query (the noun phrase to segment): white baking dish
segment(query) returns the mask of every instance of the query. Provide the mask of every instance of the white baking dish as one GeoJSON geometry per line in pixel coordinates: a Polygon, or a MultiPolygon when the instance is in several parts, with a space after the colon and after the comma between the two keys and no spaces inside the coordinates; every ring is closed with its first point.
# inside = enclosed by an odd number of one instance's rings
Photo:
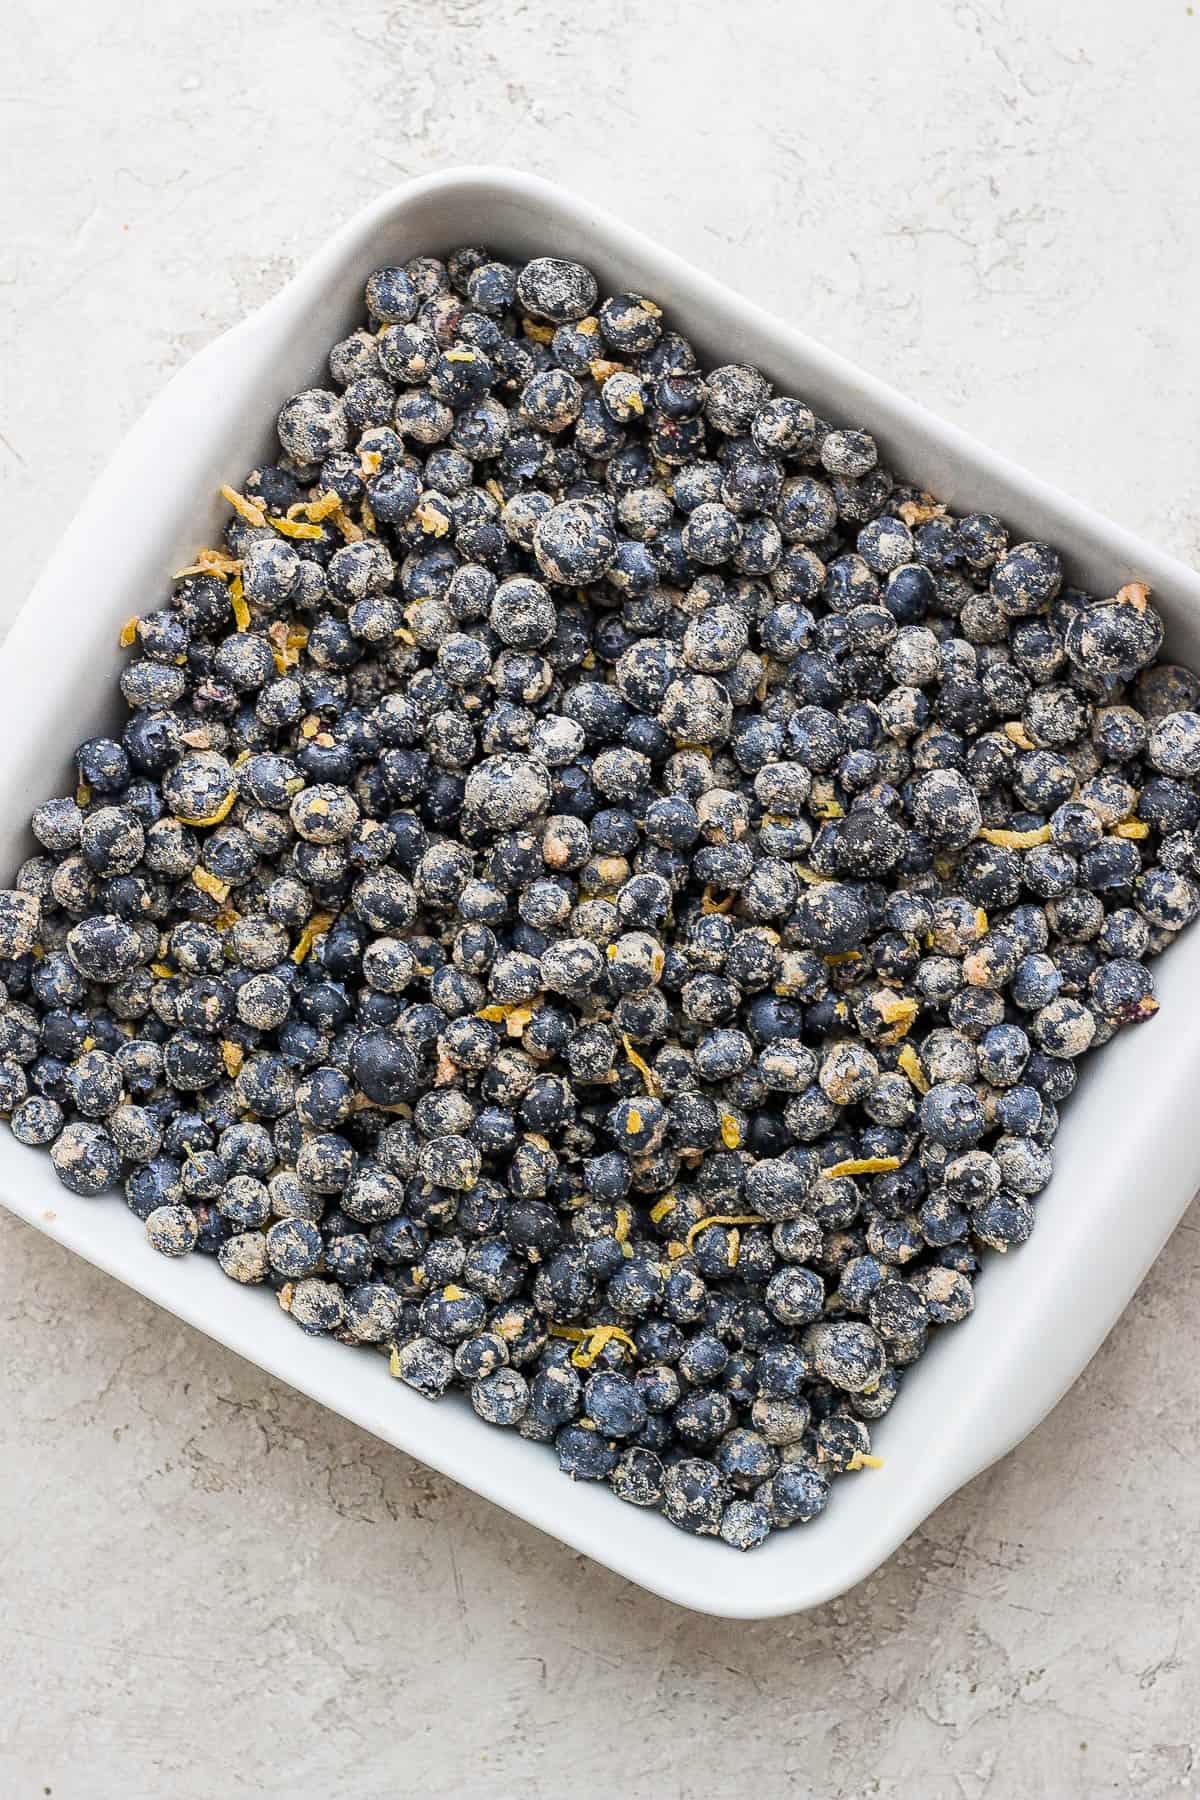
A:
{"type": "MultiPolygon", "coordinates": [[[[1195,1090],[1200,1057],[1200,929],[1157,963],[1161,1014],[1098,1054],[1066,1111],[1054,1182],[1038,1203],[1038,1228],[1028,1249],[989,1262],[973,1319],[934,1344],[875,1437],[885,1468],[838,1482],[827,1514],[744,1557],[617,1502],[605,1488],[567,1482],[550,1452],[480,1424],[458,1399],[432,1406],[388,1376],[384,1359],[301,1334],[267,1293],[236,1287],[207,1258],[161,1259],[116,1196],[93,1202],[71,1196],[56,1182],[47,1157],[0,1132],[0,1197],[11,1210],[242,1355],[366,1428],[660,1595],[706,1613],[749,1618],[789,1613],[834,1597],[875,1569],[944,1498],[1019,1441],[1045,1414],[1093,1355],[1188,1203],[1200,1177],[1195,1090]]],[[[117,634],[125,618],[163,603],[167,575],[220,530],[219,483],[238,480],[268,447],[279,401],[322,376],[325,350],[356,321],[364,279],[373,266],[480,240],[516,256],[552,252],[588,262],[606,290],[630,288],[655,296],[675,324],[716,361],[747,359],[834,420],[871,429],[891,466],[958,507],[985,507],[1066,552],[1072,579],[1104,595],[1132,576],[1149,581],[1168,623],[1168,653],[1200,666],[1200,577],[1067,498],[586,202],[540,180],[498,169],[468,169],[431,176],[394,190],[358,213],[274,300],[201,354],[174,379],[127,438],[62,541],[0,653],[0,707],[6,752],[0,764],[0,867],[7,876],[31,847],[25,821],[37,801],[73,786],[69,758],[75,743],[119,717],[117,634]]]]}

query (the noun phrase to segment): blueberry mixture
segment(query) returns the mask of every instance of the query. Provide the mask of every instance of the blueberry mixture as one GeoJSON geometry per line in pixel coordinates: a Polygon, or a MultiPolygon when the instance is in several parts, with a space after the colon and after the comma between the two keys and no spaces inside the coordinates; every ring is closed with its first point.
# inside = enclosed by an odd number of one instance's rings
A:
{"type": "Polygon", "coordinates": [[[474,246],[372,274],[362,324],[329,352],[329,384],[291,396],[278,413],[279,457],[228,489],[225,539],[176,575],[166,602],[125,626],[124,728],[78,747],[78,787],[34,812],[36,851],[0,899],[0,1107],[21,1143],[46,1146],[63,1186],[85,1198],[117,1189],[162,1255],[211,1254],[232,1281],[269,1287],[302,1330],[383,1352],[395,1377],[429,1399],[459,1387],[481,1421],[550,1447],[564,1473],[742,1550],[822,1512],[835,1477],[873,1468],[870,1433],[935,1333],[969,1316],[982,1254],[1024,1244],[1052,1169],[1052,1140],[1082,1054],[1156,1012],[1149,962],[1200,910],[1200,681],[1158,658],[1163,630],[1142,585],[1095,597],[1069,586],[1059,554],[980,512],[961,517],[885,468],[870,434],[826,421],[748,366],[706,368],[650,298],[601,294],[587,268],[546,256],[519,266],[474,246]]]}

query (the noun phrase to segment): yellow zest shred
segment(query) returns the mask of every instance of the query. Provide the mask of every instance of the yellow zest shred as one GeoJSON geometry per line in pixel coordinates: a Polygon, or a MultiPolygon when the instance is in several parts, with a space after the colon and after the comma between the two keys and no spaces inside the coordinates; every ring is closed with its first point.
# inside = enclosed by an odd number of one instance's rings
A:
{"type": "Polygon", "coordinates": [[[130,647],[135,640],[139,621],[136,615],[127,620],[121,630],[118,641],[120,647],[125,648],[130,647]]]}
{"type": "Polygon", "coordinates": [[[1148,836],[1150,828],[1145,822],[1131,818],[1119,822],[1114,829],[1114,835],[1122,839],[1141,840],[1148,836]]]}
{"type": "Polygon", "coordinates": [[[448,533],[450,526],[450,521],[441,509],[428,502],[423,502],[416,510],[415,516],[423,532],[440,539],[448,533]]]}
{"type": "Polygon", "coordinates": [[[96,1039],[89,1035],[83,1039],[81,1047],[84,1052],[89,1051],[95,1047],[96,1039]]]}
{"type": "Polygon", "coordinates": [[[502,508],[506,503],[504,492],[498,480],[493,477],[488,479],[484,484],[485,489],[502,508]]]}
{"type": "Polygon", "coordinates": [[[282,675],[299,662],[300,654],[308,640],[308,629],[293,623],[277,620],[268,628],[267,636],[272,648],[272,655],[278,673],[282,675]]]}
{"type": "Polygon", "coordinates": [[[262,505],[250,499],[228,485],[223,485],[219,491],[221,496],[230,506],[236,514],[246,522],[257,527],[263,527],[267,522],[266,510],[262,505]]]}
{"type": "Polygon", "coordinates": [[[1048,824],[1025,831],[1017,831],[998,828],[981,828],[975,835],[980,839],[994,845],[1014,849],[1027,849],[1049,842],[1051,838],[1051,831],[1048,824]]]}
{"type": "MultiPolygon", "coordinates": [[[[308,633],[298,629],[297,632],[284,632],[281,643],[272,640],[272,656],[275,661],[275,669],[279,675],[285,675],[300,662],[300,651],[308,641],[308,633]]],[[[313,736],[312,732],[305,736],[313,736]]]]}
{"type": "Polygon", "coordinates": [[[234,577],[229,586],[230,601],[238,631],[246,631],[251,624],[251,614],[244,597],[242,578],[238,575],[234,577]]]}
{"type": "Polygon", "coordinates": [[[173,579],[180,579],[197,574],[212,574],[224,578],[239,573],[242,566],[241,559],[234,557],[223,551],[210,548],[203,548],[197,552],[194,564],[176,572],[173,579]]]}
{"type": "Polygon", "coordinates": [[[703,891],[701,899],[701,911],[706,914],[724,914],[729,912],[735,901],[736,895],[732,893],[728,894],[719,901],[714,898],[711,888],[706,886],[703,891]]]}
{"type": "Polygon", "coordinates": [[[362,528],[349,517],[339,496],[331,490],[327,490],[306,506],[306,516],[312,523],[319,523],[326,519],[330,520],[346,542],[358,542],[365,536],[362,528]]]}
{"type": "Polygon", "coordinates": [[[902,521],[911,528],[931,521],[937,518],[945,516],[946,508],[942,503],[933,501],[932,497],[928,496],[919,501],[908,501],[901,504],[897,510],[902,521]]]}
{"type": "Polygon", "coordinates": [[[284,516],[272,515],[267,522],[282,535],[287,538],[320,541],[323,535],[319,525],[308,522],[290,519],[284,516]]]}
{"type": "Polygon", "coordinates": [[[360,513],[363,531],[372,534],[377,533],[377,524],[375,515],[368,501],[364,497],[360,506],[360,513]]]}
{"type": "Polygon", "coordinates": [[[849,950],[844,952],[825,955],[822,959],[827,966],[838,966],[861,960],[861,952],[854,950],[849,950]]]}
{"type": "Polygon", "coordinates": [[[895,1157],[865,1157],[846,1159],[820,1171],[822,1178],[830,1178],[890,1172],[900,1167],[900,1159],[895,1157]]]}
{"type": "Polygon", "coordinates": [[[359,451],[359,467],[360,475],[365,479],[377,473],[382,465],[382,453],[378,451],[359,451]]]}
{"type": "Polygon", "coordinates": [[[90,785],[82,780],[77,786],[75,793],[76,804],[82,808],[87,806],[92,798],[92,791],[90,785]]]}
{"type": "Polygon", "coordinates": [[[890,1046],[896,1043],[906,1035],[918,1015],[919,1007],[915,999],[899,996],[880,997],[877,1004],[880,1015],[889,1028],[881,1037],[881,1042],[890,1046]]]}
{"type": "Polygon", "coordinates": [[[473,363],[477,360],[474,350],[465,348],[447,350],[445,360],[451,363],[473,363]]]}
{"type": "Polygon", "coordinates": [[[326,913],[314,913],[306,924],[296,945],[291,954],[293,962],[298,965],[304,962],[311,951],[315,940],[328,930],[333,921],[334,915],[326,913]]]}
{"type": "Polygon", "coordinates": [[[172,979],[175,973],[170,966],[162,962],[155,962],[150,965],[150,972],[158,979],[172,979]]]}
{"type": "Polygon", "coordinates": [[[614,1232],[615,1241],[621,1245],[623,1256],[628,1259],[633,1257],[633,1248],[629,1240],[629,1234],[632,1227],[632,1213],[628,1207],[620,1206],[617,1210],[617,1222],[614,1232]]]}
{"type": "Polygon", "coordinates": [[[800,880],[812,885],[821,884],[828,881],[830,877],[820,873],[805,865],[793,863],[791,868],[800,880]]]}
{"type": "Polygon", "coordinates": [[[929,1084],[924,1075],[917,1051],[912,1045],[906,1045],[899,1053],[897,1059],[898,1065],[918,1092],[923,1095],[929,1091],[929,1084]]]}
{"type": "Polygon", "coordinates": [[[589,649],[581,660],[580,666],[586,670],[590,670],[594,668],[596,664],[596,658],[593,650],[589,649]]]}
{"type": "Polygon", "coordinates": [[[975,913],[975,922],[977,929],[981,935],[986,934],[989,928],[988,916],[985,910],[981,907],[977,907],[975,913]]]}
{"type": "Polygon", "coordinates": [[[537,1011],[543,1004],[543,996],[537,995],[529,1002],[490,1005],[478,1011],[476,1015],[490,1023],[503,1023],[510,1038],[519,1039],[537,1011]]]}
{"type": "Polygon", "coordinates": [[[594,336],[598,329],[598,320],[591,315],[576,324],[576,330],[581,334],[587,336],[594,336]]]}
{"type": "Polygon", "coordinates": [[[1029,751],[1033,750],[1036,746],[1023,725],[1020,721],[1009,721],[1004,724],[1003,729],[1004,734],[1019,748],[1029,751]]]}
{"type": "Polygon", "coordinates": [[[522,322],[523,333],[531,340],[544,345],[552,341],[554,333],[552,327],[546,324],[539,324],[532,320],[527,319],[522,322]]]}
{"type": "Polygon", "coordinates": [[[725,1111],[720,1118],[720,1134],[725,1147],[732,1150],[738,1148],[741,1142],[741,1133],[739,1123],[735,1116],[725,1111]]]}
{"type": "Polygon", "coordinates": [[[658,1224],[673,1211],[675,1210],[678,1204],[677,1198],[673,1195],[667,1195],[650,1209],[649,1217],[653,1223],[658,1224]]]}
{"type": "Polygon", "coordinates": [[[740,1252],[741,1236],[739,1229],[735,1227],[730,1230],[727,1258],[728,1265],[731,1269],[737,1266],[740,1252]]]}
{"type": "Polygon", "coordinates": [[[219,902],[225,902],[230,891],[229,884],[198,865],[192,871],[192,881],[195,886],[219,902]]]}
{"type": "Polygon", "coordinates": [[[610,376],[623,370],[624,365],[617,361],[605,358],[595,358],[589,364],[589,371],[593,379],[598,383],[602,383],[610,376]]]}
{"type": "Polygon", "coordinates": [[[823,780],[814,782],[809,803],[809,811],[816,817],[824,821],[835,820],[844,816],[844,809],[833,795],[832,783],[823,780]]]}
{"type": "Polygon", "coordinates": [[[229,1040],[222,1040],[221,1045],[222,1060],[227,1074],[230,1078],[235,1078],[244,1063],[244,1053],[240,1046],[229,1040]]]}
{"type": "Polygon", "coordinates": [[[656,1098],[661,1092],[660,1082],[654,1072],[633,1046],[627,1033],[622,1035],[622,1043],[628,1060],[641,1075],[648,1095],[656,1098]]]}
{"type": "Polygon", "coordinates": [[[643,1122],[641,1112],[635,1107],[631,1107],[627,1117],[627,1135],[635,1135],[641,1130],[643,1122]]]}
{"type": "Polygon", "coordinates": [[[225,904],[217,914],[212,922],[215,928],[219,931],[228,930],[237,922],[240,916],[231,905],[225,904]]]}
{"type": "Polygon", "coordinates": [[[864,1468],[877,1469],[884,1467],[884,1459],[858,1451],[854,1451],[846,1466],[847,1472],[856,1472],[864,1468]]]}
{"type": "Polygon", "coordinates": [[[352,1111],[373,1111],[393,1114],[406,1118],[412,1118],[412,1107],[406,1103],[378,1103],[361,1094],[356,1096],[351,1103],[352,1111]]]}
{"type": "Polygon", "coordinates": [[[1152,1017],[1159,1009],[1159,1003],[1150,996],[1144,996],[1137,1004],[1137,1015],[1143,1020],[1152,1017]]]}
{"type": "Polygon", "coordinates": [[[582,1368],[592,1367],[609,1342],[617,1341],[627,1346],[632,1355],[637,1356],[637,1348],[632,1338],[620,1327],[606,1324],[586,1327],[552,1324],[549,1328],[549,1334],[575,1343],[577,1347],[571,1356],[572,1365],[582,1368]]]}
{"type": "Polygon", "coordinates": [[[672,1240],[667,1243],[666,1249],[669,1260],[674,1261],[687,1254],[686,1246],[681,1242],[677,1240],[672,1240]]]}
{"type": "Polygon", "coordinates": [[[722,1226],[761,1225],[766,1223],[760,1215],[745,1214],[743,1215],[711,1215],[701,1219],[688,1229],[685,1241],[685,1250],[690,1252],[697,1236],[703,1231],[712,1226],[722,1226]]]}
{"type": "Polygon", "coordinates": [[[339,496],[332,490],[325,490],[307,502],[298,502],[287,509],[286,517],[290,520],[304,518],[313,523],[319,523],[339,512],[342,504],[339,496]]]}
{"type": "Polygon", "coordinates": [[[464,1290],[454,1284],[447,1284],[443,1290],[443,1297],[449,1301],[456,1301],[465,1297],[464,1290]]]}
{"type": "Polygon", "coordinates": [[[193,827],[210,827],[223,821],[233,807],[237,797],[236,790],[232,790],[211,814],[196,816],[180,814],[175,815],[179,822],[193,827]]]}

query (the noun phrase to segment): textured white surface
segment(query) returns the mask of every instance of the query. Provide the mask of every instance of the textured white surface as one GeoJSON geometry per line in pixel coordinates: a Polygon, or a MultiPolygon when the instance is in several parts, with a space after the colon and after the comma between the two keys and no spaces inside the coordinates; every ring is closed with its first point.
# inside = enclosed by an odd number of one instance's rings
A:
{"type": "MultiPolygon", "coordinates": [[[[1082,1383],[1023,1449],[946,1506],[884,1571],[845,1600],[795,1623],[730,1628],[651,1601],[309,1405],[5,1218],[0,1593],[0,1792],[56,1796],[375,1795],[730,1795],[751,1788],[835,1800],[1187,1793],[1200,1709],[1186,1672],[1197,1651],[1197,1565],[1188,1530],[1200,1495],[1187,1344],[1200,1314],[1193,1215],[1082,1383]]],[[[757,0],[696,28],[696,8],[457,1],[415,5],[60,4],[8,3],[0,124],[11,178],[0,191],[0,498],[9,615],[108,447],[177,362],[262,297],[357,199],[425,167],[494,157],[559,176],[1100,507],[1195,561],[1194,349],[1194,69],[1200,24],[1181,4],[936,5],[828,7],[757,0]]]]}

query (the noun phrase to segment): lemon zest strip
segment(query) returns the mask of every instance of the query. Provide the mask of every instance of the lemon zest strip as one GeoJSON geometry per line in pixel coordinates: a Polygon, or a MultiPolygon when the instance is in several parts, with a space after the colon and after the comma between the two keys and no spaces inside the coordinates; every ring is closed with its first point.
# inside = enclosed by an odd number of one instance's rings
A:
{"type": "Polygon", "coordinates": [[[230,506],[235,513],[247,523],[253,526],[262,527],[266,525],[267,519],[265,508],[260,504],[250,499],[228,485],[223,485],[219,491],[221,496],[230,506]]]}
{"type": "Polygon", "coordinates": [[[237,798],[237,789],[231,791],[212,813],[205,815],[187,815],[179,813],[175,815],[179,822],[193,827],[210,827],[223,821],[232,808],[237,798]]]}
{"type": "Polygon", "coordinates": [[[1014,849],[1026,849],[1047,843],[1051,838],[1051,830],[1048,824],[1025,831],[1017,831],[998,828],[982,828],[975,834],[978,838],[993,845],[1014,849]]]}
{"type": "Polygon", "coordinates": [[[298,965],[305,960],[311,951],[316,938],[325,933],[333,922],[334,915],[325,913],[314,913],[306,924],[296,945],[291,954],[292,961],[298,965]]]}
{"type": "Polygon", "coordinates": [[[838,1177],[891,1172],[900,1167],[900,1159],[895,1157],[865,1157],[861,1158],[849,1158],[820,1171],[821,1177],[827,1179],[838,1177]]]}
{"type": "Polygon", "coordinates": [[[229,884],[198,865],[192,869],[192,881],[197,888],[219,902],[223,902],[227,899],[230,889],[229,884]]]}
{"type": "Polygon", "coordinates": [[[760,1215],[745,1214],[741,1215],[710,1215],[701,1219],[689,1228],[685,1240],[685,1250],[690,1251],[698,1234],[709,1227],[716,1225],[726,1226],[761,1225],[767,1222],[760,1215]]]}
{"type": "Polygon", "coordinates": [[[864,1468],[877,1469],[884,1467],[884,1459],[858,1451],[854,1451],[846,1466],[847,1472],[856,1472],[864,1468]]]}
{"type": "Polygon", "coordinates": [[[648,1096],[657,1097],[661,1091],[661,1085],[655,1073],[633,1046],[628,1034],[623,1034],[622,1043],[628,1060],[642,1077],[648,1096]]]}
{"type": "Polygon", "coordinates": [[[550,1335],[574,1342],[577,1346],[570,1358],[573,1365],[580,1368],[587,1368],[593,1365],[609,1342],[618,1341],[626,1345],[633,1355],[637,1356],[637,1347],[632,1338],[620,1327],[607,1324],[580,1328],[566,1325],[552,1324],[549,1328],[550,1335]]]}

